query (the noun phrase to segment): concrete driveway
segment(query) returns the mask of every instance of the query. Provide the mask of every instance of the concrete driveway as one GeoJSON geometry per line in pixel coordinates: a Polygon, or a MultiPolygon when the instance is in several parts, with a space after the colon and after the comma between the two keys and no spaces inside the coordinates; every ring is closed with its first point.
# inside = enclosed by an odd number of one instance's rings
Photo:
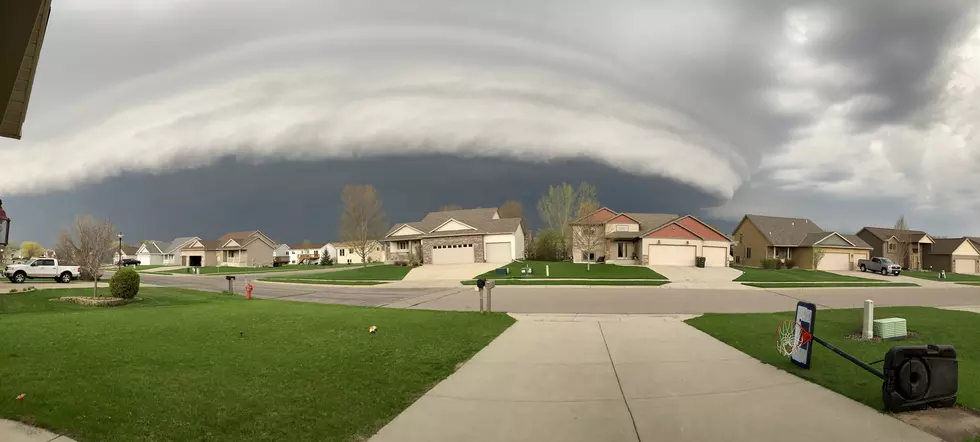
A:
{"type": "Polygon", "coordinates": [[[472,263],[468,264],[461,264],[425,265],[412,269],[405,277],[402,281],[409,282],[432,281],[454,281],[458,283],[460,281],[474,278],[476,276],[494,269],[506,265],[497,263],[472,263]]]}
{"type": "Polygon", "coordinates": [[[728,267],[710,267],[704,268],[680,266],[657,266],[651,268],[671,281],[666,287],[671,288],[686,288],[728,290],[756,290],[750,287],[732,281],[742,275],[741,271],[728,267]]]}
{"type": "Polygon", "coordinates": [[[717,441],[721,440],[784,441],[804,434],[809,441],[876,440],[937,441],[932,436],[866,406],[760,362],[681,322],[682,317],[566,315],[518,315],[518,322],[447,379],[436,386],[372,437],[371,442],[506,441],[717,441]]]}

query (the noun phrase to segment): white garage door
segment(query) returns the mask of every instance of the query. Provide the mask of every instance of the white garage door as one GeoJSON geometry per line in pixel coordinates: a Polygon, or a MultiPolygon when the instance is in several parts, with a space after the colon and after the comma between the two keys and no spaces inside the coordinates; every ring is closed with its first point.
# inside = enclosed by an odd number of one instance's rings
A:
{"type": "Polygon", "coordinates": [[[850,258],[848,253],[826,253],[820,261],[817,268],[819,270],[850,270],[850,258]]]}
{"type": "Polygon", "coordinates": [[[507,242],[501,243],[486,243],[486,262],[491,263],[508,263],[512,261],[511,256],[511,243],[507,242]]]}
{"type": "Polygon", "coordinates": [[[728,256],[728,248],[720,247],[703,247],[703,254],[705,258],[705,267],[725,267],[728,256]]]}
{"type": "Polygon", "coordinates": [[[974,260],[970,259],[955,259],[953,268],[954,273],[966,273],[971,274],[976,273],[976,264],[974,260]]]}
{"type": "Polygon", "coordinates": [[[474,263],[475,261],[473,244],[462,244],[458,245],[433,246],[432,255],[432,260],[433,264],[447,264],[470,263],[474,263]]]}
{"type": "Polygon", "coordinates": [[[649,245],[649,265],[677,266],[695,266],[696,246],[667,245],[649,245]]]}

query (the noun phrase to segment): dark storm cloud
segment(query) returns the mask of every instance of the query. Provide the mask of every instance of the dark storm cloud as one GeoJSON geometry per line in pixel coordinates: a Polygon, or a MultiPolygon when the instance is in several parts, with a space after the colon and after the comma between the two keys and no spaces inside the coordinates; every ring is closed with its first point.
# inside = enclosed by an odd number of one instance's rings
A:
{"type": "Polygon", "coordinates": [[[38,240],[47,245],[53,242],[60,227],[69,225],[75,214],[91,213],[110,218],[133,242],[143,239],[169,240],[183,235],[216,238],[227,232],[258,228],[280,242],[337,240],[341,209],[340,192],[345,184],[359,183],[372,184],[379,190],[390,222],[411,222],[444,205],[457,204],[467,207],[496,207],[510,199],[522,200],[531,228],[539,227],[535,203],[550,185],[587,181],[597,186],[601,203],[619,210],[673,213],[699,213],[701,208],[717,205],[720,199],[671,180],[633,175],[587,161],[569,160],[536,163],[499,159],[479,159],[440,155],[386,158],[289,162],[258,164],[225,159],[210,167],[155,175],[127,175],[72,190],[37,196],[4,198],[4,206],[14,220],[12,234],[18,241],[38,240]]]}
{"type": "Polygon", "coordinates": [[[951,48],[962,41],[977,25],[979,3],[974,0],[951,0],[931,1],[909,0],[863,0],[829,5],[825,2],[807,2],[808,7],[825,8],[833,12],[825,34],[814,39],[810,54],[822,61],[838,63],[849,68],[862,77],[859,81],[843,83],[826,91],[829,99],[839,101],[856,96],[865,95],[881,98],[867,106],[855,108],[851,116],[860,129],[874,128],[884,123],[907,123],[922,125],[933,122],[934,116],[929,108],[942,96],[949,76],[949,66],[946,62],[951,48]]]}

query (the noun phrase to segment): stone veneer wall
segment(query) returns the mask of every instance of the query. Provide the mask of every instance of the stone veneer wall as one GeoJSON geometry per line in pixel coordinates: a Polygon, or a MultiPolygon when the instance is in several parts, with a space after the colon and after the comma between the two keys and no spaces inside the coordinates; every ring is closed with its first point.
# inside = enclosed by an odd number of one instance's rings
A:
{"type": "Polygon", "coordinates": [[[464,236],[437,238],[425,239],[423,242],[423,264],[432,264],[432,251],[433,246],[438,246],[464,244],[473,244],[474,250],[474,258],[476,263],[485,263],[484,237],[479,235],[473,236],[464,236]]]}

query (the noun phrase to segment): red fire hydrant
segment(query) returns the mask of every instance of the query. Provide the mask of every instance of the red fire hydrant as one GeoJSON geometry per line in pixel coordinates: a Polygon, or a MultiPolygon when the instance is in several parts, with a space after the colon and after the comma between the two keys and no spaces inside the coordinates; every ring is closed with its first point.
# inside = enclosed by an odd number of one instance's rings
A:
{"type": "Polygon", "coordinates": [[[246,299],[251,299],[252,292],[253,288],[253,285],[250,283],[249,282],[246,286],[246,299]]]}

